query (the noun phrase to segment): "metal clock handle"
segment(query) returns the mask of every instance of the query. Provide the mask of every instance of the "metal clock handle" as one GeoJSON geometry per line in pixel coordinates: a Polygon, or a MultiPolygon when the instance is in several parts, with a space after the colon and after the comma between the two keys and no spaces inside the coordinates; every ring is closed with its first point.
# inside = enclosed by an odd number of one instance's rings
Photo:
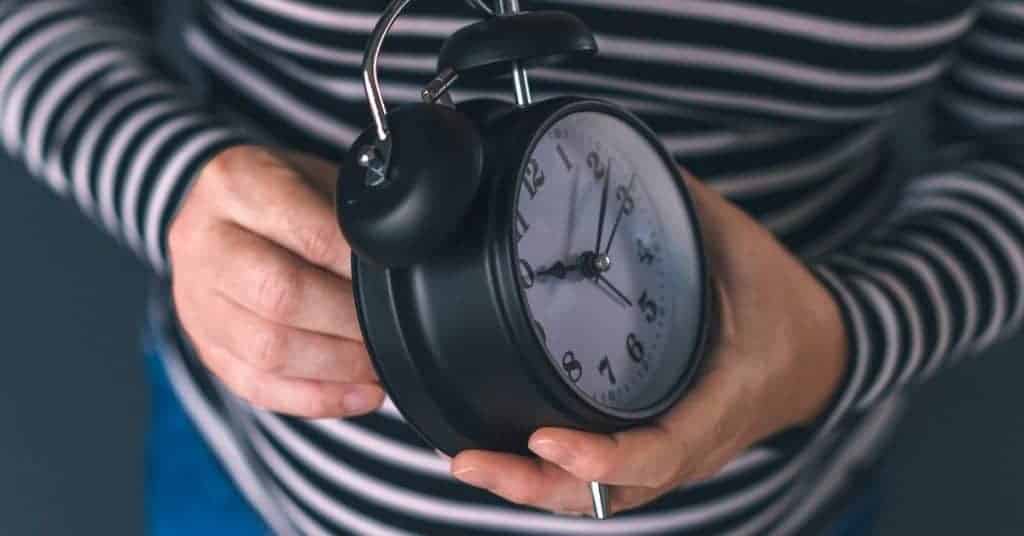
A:
{"type": "MultiPolygon", "coordinates": [[[[605,519],[611,515],[610,508],[609,492],[607,486],[599,482],[589,482],[589,488],[593,503],[593,512],[596,519],[605,519]]],[[[519,107],[528,106],[532,101],[529,79],[526,69],[517,62],[513,70],[513,79],[516,102],[519,107]]],[[[519,12],[519,0],[496,0],[496,7],[495,11],[498,16],[505,16],[514,15],[519,12]]]]}
{"type": "Polygon", "coordinates": [[[389,133],[386,108],[379,80],[379,71],[378,64],[384,40],[399,17],[412,0],[392,0],[385,9],[384,13],[376,25],[371,35],[364,57],[362,68],[364,87],[376,132],[378,142],[382,143],[388,140],[389,133]]]}
{"type": "MultiPolygon", "coordinates": [[[[386,106],[380,85],[378,64],[384,41],[402,12],[414,0],[391,0],[372,32],[363,60],[362,71],[365,93],[367,97],[378,141],[385,142],[389,135],[386,106]]],[[[526,70],[518,63],[513,73],[516,101],[520,107],[528,105],[532,100],[526,70]]],[[[513,15],[519,12],[518,0],[497,0],[497,9],[495,10],[498,15],[513,15]]]]}

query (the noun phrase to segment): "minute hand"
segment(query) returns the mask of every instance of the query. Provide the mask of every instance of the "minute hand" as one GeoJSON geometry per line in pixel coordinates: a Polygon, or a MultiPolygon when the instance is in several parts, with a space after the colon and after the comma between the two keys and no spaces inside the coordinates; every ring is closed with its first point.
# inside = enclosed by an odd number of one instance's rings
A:
{"type": "Polygon", "coordinates": [[[627,206],[632,204],[632,200],[629,193],[632,190],[636,175],[634,175],[633,180],[631,180],[629,185],[623,193],[620,186],[619,194],[621,203],[607,243],[602,254],[607,256],[610,250],[623,216],[633,209],[627,210],[627,206]]]}
{"type": "Polygon", "coordinates": [[[604,175],[604,183],[602,192],[598,223],[596,244],[594,250],[595,254],[601,250],[601,245],[602,241],[604,224],[607,208],[610,183],[610,175],[612,161],[609,159],[604,175]]]}
{"type": "Polygon", "coordinates": [[[625,202],[623,202],[619,209],[611,232],[607,243],[602,254],[607,256],[610,250],[620,224],[625,213],[625,202]]]}

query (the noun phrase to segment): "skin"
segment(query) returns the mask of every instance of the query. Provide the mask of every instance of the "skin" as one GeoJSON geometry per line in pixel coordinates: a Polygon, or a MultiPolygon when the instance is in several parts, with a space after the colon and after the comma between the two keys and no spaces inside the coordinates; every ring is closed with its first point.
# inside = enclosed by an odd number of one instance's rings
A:
{"type": "Polygon", "coordinates": [[[206,164],[183,201],[169,231],[168,245],[170,254],[173,295],[178,316],[204,364],[236,394],[260,408],[291,415],[312,418],[356,416],[376,410],[385,398],[363,343],[354,306],[349,262],[351,253],[334,219],[332,196],[336,168],[327,162],[294,153],[277,152],[257,147],[242,146],[225,150],[206,164]]]}
{"type": "MultiPolygon", "coordinates": [[[[451,461],[452,474],[465,483],[485,489],[512,502],[565,514],[590,514],[592,505],[586,482],[599,481],[610,485],[613,513],[647,504],[677,486],[710,477],[750,446],[782,430],[811,423],[825,411],[845,371],[847,343],[838,307],[818,280],[764,228],[731,203],[690,176],[686,177],[702,222],[719,305],[717,327],[705,374],[680,403],[654,424],[607,436],[554,427],[537,430],[529,441],[535,458],[485,451],[463,451],[451,461]]],[[[184,327],[207,367],[238,395],[258,407],[295,416],[314,418],[354,416],[376,410],[384,396],[360,336],[353,300],[349,268],[350,251],[336,225],[331,201],[336,167],[310,156],[237,146],[220,153],[204,167],[173,222],[169,238],[175,304],[184,327]]]]}

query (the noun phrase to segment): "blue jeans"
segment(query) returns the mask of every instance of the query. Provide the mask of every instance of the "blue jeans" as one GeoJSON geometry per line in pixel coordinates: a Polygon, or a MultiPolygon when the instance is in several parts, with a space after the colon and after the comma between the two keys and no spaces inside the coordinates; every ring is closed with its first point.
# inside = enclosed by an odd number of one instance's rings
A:
{"type": "MultiPolygon", "coordinates": [[[[171,388],[159,357],[149,351],[147,358],[147,368],[152,382],[152,413],[147,448],[146,496],[148,534],[155,536],[244,536],[269,534],[269,530],[238,490],[190,420],[171,388]]],[[[830,536],[865,536],[871,532],[880,504],[877,486],[872,486],[853,502],[830,532],[830,536]]]]}
{"type": "Polygon", "coordinates": [[[169,384],[161,359],[152,352],[146,352],[147,371],[151,381],[151,416],[146,455],[146,517],[147,533],[154,536],[244,536],[269,534],[269,530],[238,490],[190,420],[169,384]]]}

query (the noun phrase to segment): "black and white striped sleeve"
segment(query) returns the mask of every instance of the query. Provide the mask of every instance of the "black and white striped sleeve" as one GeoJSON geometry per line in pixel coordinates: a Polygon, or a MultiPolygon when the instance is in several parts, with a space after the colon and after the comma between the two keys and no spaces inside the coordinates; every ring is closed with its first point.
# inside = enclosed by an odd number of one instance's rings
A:
{"type": "Polygon", "coordinates": [[[84,0],[0,0],[0,135],[5,148],[57,192],[73,200],[86,213],[144,257],[157,271],[166,271],[165,232],[176,206],[198,166],[222,148],[242,142],[246,136],[205,109],[189,90],[160,67],[155,54],[156,46],[150,31],[105,4],[84,0]]]}
{"type": "Polygon", "coordinates": [[[996,150],[994,132],[1004,142],[1014,135],[1024,144],[1024,1],[985,3],[937,100],[940,131],[956,134],[957,141],[947,144],[950,154],[959,154],[949,165],[913,178],[906,184],[894,210],[868,237],[814,263],[813,268],[834,294],[843,312],[851,344],[851,362],[845,386],[838,396],[832,420],[849,411],[863,410],[903,385],[924,380],[943,367],[978,352],[1019,329],[1024,318],[1024,154],[996,150]]]}

